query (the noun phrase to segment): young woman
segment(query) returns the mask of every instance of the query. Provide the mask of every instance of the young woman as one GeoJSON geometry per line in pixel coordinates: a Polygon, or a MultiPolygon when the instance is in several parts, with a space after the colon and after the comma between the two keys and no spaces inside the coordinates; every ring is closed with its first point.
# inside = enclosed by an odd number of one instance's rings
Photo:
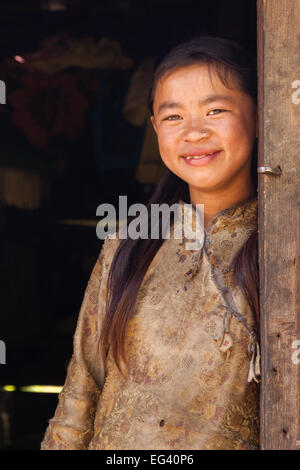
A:
{"type": "MultiPolygon", "coordinates": [[[[257,329],[259,316],[257,254],[256,132],[256,63],[243,48],[228,40],[210,37],[198,37],[176,47],[162,60],[155,73],[149,99],[152,122],[157,135],[161,157],[167,168],[165,175],[149,203],[149,223],[151,204],[178,204],[182,211],[188,202],[190,220],[195,221],[196,204],[204,204],[204,244],[199,250],[186,249],[186,238],[178,239],[171,233],[170,239],[106,239],[86,290],[74,338],[74,350],[54,417],[50,421],[40,448],[47,449],[258,449],[258,436],[260,363],[257,329]]],[[[179,222],[173,218],[174,227],[179,222]]]]}

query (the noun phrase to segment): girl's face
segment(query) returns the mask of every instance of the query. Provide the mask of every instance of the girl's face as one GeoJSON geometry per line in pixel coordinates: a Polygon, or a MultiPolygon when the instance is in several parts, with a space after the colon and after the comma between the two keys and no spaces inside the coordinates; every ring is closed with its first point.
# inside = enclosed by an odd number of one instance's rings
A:
{"type": "Polygon", "coordinates": [[[190,188],[206,192],[227,188],[231,185],[235,191],[243,190],[251,179],[251,156],[256,134],[256,105],[250,96],[236,87],[232,89],[225,87],[214,70],[211,70],[211,80],[207,65],[197,64],[182,67],[163,76],[159,81],[156,88],[153,107],[154,111],[151,119],[157,135],[161,157],[166,166],[179,177],[189,184],[190,188]],[[209,154],[213,156],[202,157],[209,154]]]}

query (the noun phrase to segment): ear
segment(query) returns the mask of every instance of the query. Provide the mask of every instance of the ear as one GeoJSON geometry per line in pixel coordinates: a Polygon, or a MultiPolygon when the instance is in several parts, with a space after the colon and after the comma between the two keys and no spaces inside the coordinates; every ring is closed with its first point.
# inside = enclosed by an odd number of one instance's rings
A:
{"type": "Polygon", "coordinates": [[[155,122],[154,116],[152,114],[150,118],[152,123],[152,124],[157,135],[157,128],[155,122]]]}

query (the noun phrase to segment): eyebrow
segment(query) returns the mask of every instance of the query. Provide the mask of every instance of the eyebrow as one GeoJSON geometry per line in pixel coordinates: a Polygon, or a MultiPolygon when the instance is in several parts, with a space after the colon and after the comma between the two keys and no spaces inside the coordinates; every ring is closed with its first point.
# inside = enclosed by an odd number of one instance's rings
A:
{"type": "MultiPolygon", "coordinates": [[[[233,99],[228,96],[224,95],[211,95],[209,96],[203,100],[199,100],[199,105],[206,105],[216,101],[225,101],[229,103],[233,103],[233,99]]],[[[181,108],[184,106],[179,102],[165,101],[160,105],[158,109],[158,113],[167,108],[181,108]]]]}

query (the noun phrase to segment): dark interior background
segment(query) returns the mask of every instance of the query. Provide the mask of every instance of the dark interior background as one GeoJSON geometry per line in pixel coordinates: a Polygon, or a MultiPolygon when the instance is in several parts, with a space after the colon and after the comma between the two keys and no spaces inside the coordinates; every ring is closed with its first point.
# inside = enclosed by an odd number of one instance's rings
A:
{"type": "Polygon", "coordinates": [[[1,316],[0,339],[6,343],[6,364],[0,364],[0,449],[38,449],[49,419],[53,416],[57,403],[57,394],[20,392],[19,387],[26,385],[63,385],[67,366],[72,353],[72,342],[78,314],[87,281],[102,244],[96,236],[96,207],[103,202],[118,203],[118,195],[128,195],[128,203],[146,202],[159,177],[139,178],[137,172],[145,136],[145,125],[135,125],[124,116],[123,105],[133,74],[145,59],[150,58],[155,65],[170,48],[179,42],[201,34],[219,36],[239,41],[256,55],[256,0],[110,0],[20,1],[2,0],[0,20],[0,79],[6,83],[6,104],[0,104],[0,158],[1,316]],[[103,38],[107,38],[119,46],[120,61],[102,68],[93,65],[93,54],[89,51],[84,63],[70,66],[67,62],[53,65],[53,57],[61,57],[71,43],[89,50],[103,38]],[[14,385],[17,389],[12,393],[5,390],[5,385],[14,385]],[[36,65],[42,64],[39,69],[32,67],[32,56],[36,65]]]}

